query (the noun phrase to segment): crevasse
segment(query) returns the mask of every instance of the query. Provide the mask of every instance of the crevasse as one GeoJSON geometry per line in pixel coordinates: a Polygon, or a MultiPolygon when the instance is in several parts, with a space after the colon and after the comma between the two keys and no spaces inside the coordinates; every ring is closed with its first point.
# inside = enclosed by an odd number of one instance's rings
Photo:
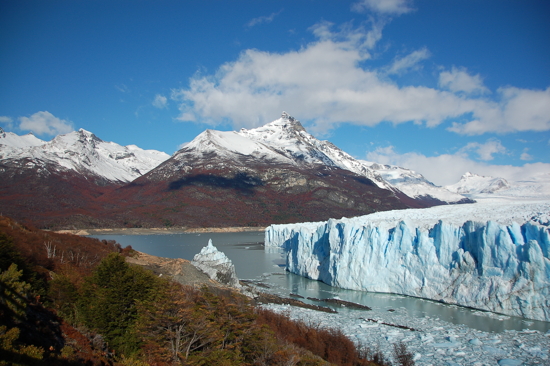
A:
{"type": "Polygon", "coordinates": [[[281,225],[272,225],[266,229],[265,238],[266,246],[279,246],[285,248],[287,271],[326,283],[330,285],[348,289],[402,294],[532,319],[550,321],[550,240],[548,228],[535,222],[500,224],[494,221],[479,222],[469,221],[459,224],[436,220],[430,225],[418,225],[414,220],[386,221],[369,222],[369,216],[350,219],[330,220],[326,222],[281,225]]]}

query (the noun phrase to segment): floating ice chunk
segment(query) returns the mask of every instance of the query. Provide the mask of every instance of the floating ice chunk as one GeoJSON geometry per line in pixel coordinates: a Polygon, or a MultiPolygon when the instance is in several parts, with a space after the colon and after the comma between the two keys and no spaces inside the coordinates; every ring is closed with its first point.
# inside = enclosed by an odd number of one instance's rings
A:
{"type": "Polygon", "coordinates": [[[431,344],[433,347],[438,348],[458,348],[462,345],[461,344],[460,342],[444,342],[442,343],[435,343],[431,344]]]}
{"type": "Polygon", "coordinates": [[[468,342],[471,344],[475,346],[480,346],[484,343],[477,338],[473,339],[472,339],[468,342]]]}
{"type": "Polygon", "coordinates": [[[496,356],[502,356],[506,355],[506,351],[503,350],[499,348],[488,346],[483,346],[483,350],[488,353],[490,353],[496,356]]]}
{"type": "Polygon", "coordinates": [[[511,359],[502,359],[498,361],[498,365],[501,366],[519,366],[523,364],[523,362],[519,360],[511,359]]]}

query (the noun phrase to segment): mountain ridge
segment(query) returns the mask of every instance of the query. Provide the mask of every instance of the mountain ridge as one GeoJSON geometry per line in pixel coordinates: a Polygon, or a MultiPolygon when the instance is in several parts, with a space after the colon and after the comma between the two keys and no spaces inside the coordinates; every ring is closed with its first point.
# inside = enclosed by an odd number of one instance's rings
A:
{"type": "Polygon", "coordinates": [[[51,141],[41,143],[30,137],[26,139],[41,145],[22,147],[0,145],[0,174],[15,184],[0,186],[2,211],[28,217],[40,216],[40,225],[65,228],[71,225],[81,227],[195,227],[262,226],[274,223],[324,220],[332,217],[355,216],[379,211],[412,207],[427,207],[448,202],[435,197],[410,197],[396,185],[391,184],[367,164],[354,158],[328,141],[321,141],[309,134],[298,120],[283,112],[280,118],[261,127],[236,131],[206,130],[171,156],[131,145],[125,147],[102,140],[92,133],[82,129],[58,136],[51,141]],[[51,187],[64,187],[58,191],[51,187]]]}

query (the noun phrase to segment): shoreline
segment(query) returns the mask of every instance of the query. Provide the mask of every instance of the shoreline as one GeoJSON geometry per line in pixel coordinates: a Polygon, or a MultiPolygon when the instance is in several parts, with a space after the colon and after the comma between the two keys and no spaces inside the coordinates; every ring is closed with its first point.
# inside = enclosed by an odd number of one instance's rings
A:
{"type": "Polygon", "coordinates": [[[179,227],[181,228],[102,228],[98,229],[94,228],[86,229],[64,230],[57,230],[53,232],[60,233],[78,235],[82,236],[97,235],[142,235],[165,234],[205,233],[221,233],[246,232],[265,231],[266,227],[237,227],[215,228],[217,227],[209,228],[185,228],[179,227]]]}

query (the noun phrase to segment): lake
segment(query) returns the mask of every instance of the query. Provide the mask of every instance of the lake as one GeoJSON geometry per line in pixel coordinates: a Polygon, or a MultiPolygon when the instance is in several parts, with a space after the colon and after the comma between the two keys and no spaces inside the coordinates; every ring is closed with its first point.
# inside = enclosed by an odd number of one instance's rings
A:
{"type": "MultiPolygon", "coordinates": [[[[91,236],[99,239],[114,240],[124,246],[130,245],[136,250],[160,257],[192,259],[211,239],[216,247],[230,258],[235,266],[239,278],[260,282],[269,287],[262,290],[288,297],[290,293],[297,294],[304,297],[323,298],[337,297],[344,300],[362,304],[373,308],[388,309],[404,308],[409,316],[438,318],[456,324],[464,324],[471,328],[489,332],[502,332],[506,330],[517,330],[530,329],[545,332],[550,330],[550,323],[507,316],[450,305],[446,305],[433,301],[398,295],[346,290],[329,286],[323,283],[285,272],[285,258],[282,250],[263,247],[264,231],[259,232],[161,234],[147,235],[95,235],[91,236]]],[[[326,304],[312,303],[325,306],[326,304]]]]}

